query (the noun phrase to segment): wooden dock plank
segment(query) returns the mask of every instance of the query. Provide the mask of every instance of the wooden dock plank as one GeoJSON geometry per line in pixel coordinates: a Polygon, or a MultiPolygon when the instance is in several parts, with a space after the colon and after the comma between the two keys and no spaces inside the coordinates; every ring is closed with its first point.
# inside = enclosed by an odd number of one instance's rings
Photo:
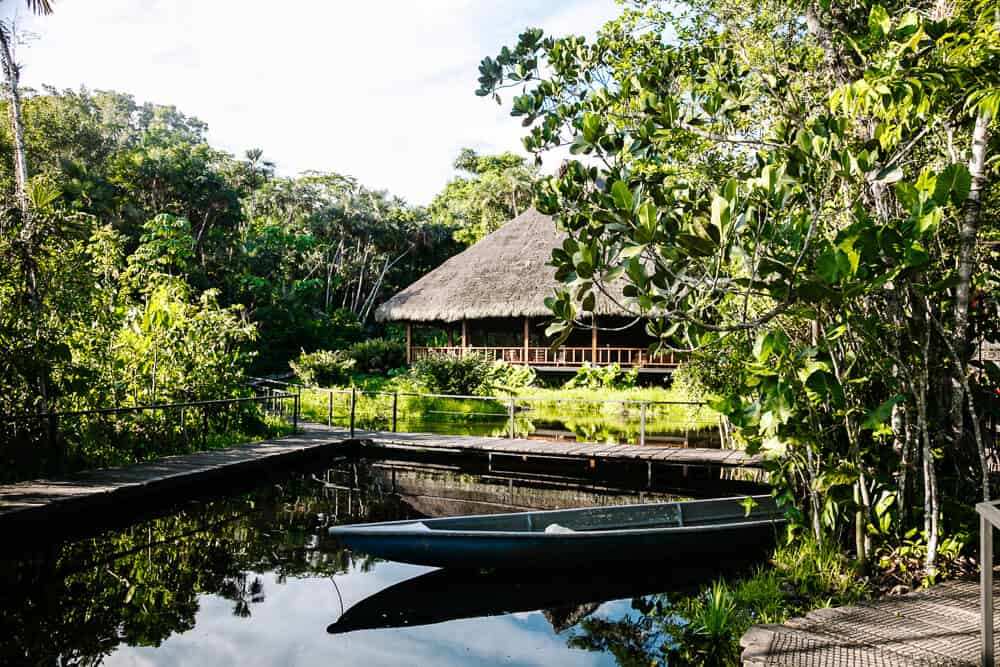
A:
{"type": "Polygon", "coordinates": [[[56,480],[39,480],[0,486],[0,525],[62,513],[73,512],[103,503],[124,501],[216,475],[244,466],[284,460],[295,455],[319,451],[332,446],[359,444],[364,446],[471,455],[485,457],[492,454],[522,458],[573,458],[585,461],[611,462],[618,461],[682,462],[686,464],[719,464],[735,467],[759,467],[760,459],[738,451],[570,442],[467,436],[453,436],[424,433],[395,433],[376,431],[355,431],[353,435],[346,429],[315,424],[304,424],[302,433],[283,438],[241,445],[223,450],[213,450],[118,468],[87,471],[56,480]]]}
{"type": "MultiPolygon", "coordinates": [[[[686,448],[667,446],[572,442],[473,436],[454,436],[423,433],[399,433],[380,431],[355,431],[355,438],[367,441],[374,446],[418,447],[424,449],[458,449],[471,452],[483,452],[543,456],[565,456],[594,458],[607,460],[616,459],[668,462],[695,465],[719,465],[731,467],[760,467],[763,459],[759,456],[751,456],[740,450],[727,450],[708,448],[686,448]]],[[[350,434],[344,429],[334,428],[330,430],[347,438],[350,434]]]]}
{"type": "Polygon", "coordinates": [[[25,510],[32,510],[32,514],[58,512],[72,505],[84,506],[99,500],[106,502],[147,492],[156,492],[161,487],[230,469],[256,464],[314,449],[341,444],[344,439],[324,428],[308,427],[302,433],[275,440],[244,444],[224,450],[217,450],[164,458],[159,460],[117,468],[93,470],[74,474],[58,480],[36,480],[0,486],[0,524],[23,517],[25,510]]]}

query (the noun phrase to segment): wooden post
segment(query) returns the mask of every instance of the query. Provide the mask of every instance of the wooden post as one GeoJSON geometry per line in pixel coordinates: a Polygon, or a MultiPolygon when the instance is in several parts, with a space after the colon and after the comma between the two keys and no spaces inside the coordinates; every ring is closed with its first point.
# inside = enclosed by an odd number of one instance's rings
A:
{"type": "Polygon", "coordinates": [[[350,415],[349,419],[350,439],[354,440],[355,432],[355,420],[356,398],[356,388],[352,387],[350,401],[350,415]]]}
{"type": "Polygon", "coordinates": [[[328,427],[332,427],[333,409],[333,392],[328,390],[328,427]]]}
{"type": "Polygon", "coordinates": [[[516,438],[515,427],[515,399],[511,398],[509,403],[510,437],[512,439],[516,438]]]}
{"type": "Polygon", "coordinates": [[[398,392],[394,392],[393,396],[392,415],[392,432],[397,432],[398,428],[398,392]]]}
{"type": "Polygon", "coordinates": [[[646,413],[647,405],[644,401],[642,404],[641,402],[640,421],[640,427],[639,442],[640,446],[645,445],[646,425],[646,413]]]}
{"type": "Polygon", "coordinates": [[[412,362],[412,322],[407,322],[406,329],[406,362],[409,366],[412,362]]]}
{"type": "Polygon", "coordinates": [[[524,317],[523,336],[523,362],[526,366],[529,362],[529,348],[530,328],[529,317],[524,317]]]}
{"type": "Polygon", "coordinates": [[[981,513],[980,518],[980,585],[981,635],[981,665],[994,665],[993,629],[993,526],[987,517],[981,513]]]}
{"type": "Polygon", "coordinates": [[[592,356],[591,357],[591,365],[597,365],[597,348],[598,340],[597,321],[596,314],[592,312],[592,326],[591,349],[592,356]]]}
{"type": "Polygon", "coordinates": [[[463,319],[461,326],[461,345],[462,351],[460,355],[464,357],[466,350],[469,346],[468,323],[466,319],[463,319]]]}

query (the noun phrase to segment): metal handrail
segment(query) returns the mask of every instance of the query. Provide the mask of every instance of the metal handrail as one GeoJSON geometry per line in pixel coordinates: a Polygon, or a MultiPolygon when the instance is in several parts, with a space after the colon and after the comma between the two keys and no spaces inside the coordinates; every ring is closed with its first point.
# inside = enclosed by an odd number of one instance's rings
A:
{"type": "MultiPolygon", "coordinates": [[[[678,401],[634,399],[589,399],[569,397],[474,396],[467,395],[409,392],[394,392],[375,390],[367,390],[356,388],[356,394],[427,398],[434,398],[457,399],[506,402],[512,398],[519,402],[564,402],[608,404],[685,405],[704,407],[709,404],[704,401],[678,401]]],[[[348,395],[352,393],[352,389],[335,389],[262,378],[251,378],[255,381],[264,382],[284,386],[323,392],[348,395]]]]}
{"type": "Polygon", "coordinates": [[[267,396],[241,397],[229,399],[213,399],[175,403],[153,404],[114,408],[101,408],[73,411],[53,412],[0,416],[0,422],[11,421],[20,421],[36,419],[47,419],[53,417],[63,417],[93,415],[116,414],[193,407],[198,407],[247,402],[264,402],[275,399],[295,398],[295,394],[288,392],[267,396]]]}
{"type": "Polygon", "coordinates": [[[993,667],[993,528],[1000,528],[1000,499],[976,504],[976,512],[979,516],[979,608],[982,620],[982,634],[979,655],[980,664],[993,667]]]}
{"type": "Polygon", "coordinates": [[[352,440],[355,435],[357,395],[392,396],[392,407],[391,430],[396,433],[398,426],[398,397],[436,398],[503,402],[508,404],[505,416],[509,417],[509,438],[514,439],[516,435],[515,415],[517,402],[573,402],[589,404],[605,404],[638,405],[640,409],[639,445],[646,445],[647,408],[651,405],[684,405],[706,407],[708,402],[677,401],[664,401],[633,399],[596,399],[560,398],[501,396],[481,396],[365,390],[354,387],[347,389],[334,389],[293,383],[265,378],[251,378],[252,383],[268,383],[301,390],[324,392],[328,393],[327,426],[333,427],[333,394],[346,395],[350,397],[349,419],[349,430],[352,440]]]}
{"type": "Polygon", "coordinates": [[[1000,528],[1000,501],[979,502],[975,508],[980,518],[980,599],[981,621],[981,644],[980,659],[981,665],[992,667],[994,663],[993,616],[993,528],[1000,528]]]}

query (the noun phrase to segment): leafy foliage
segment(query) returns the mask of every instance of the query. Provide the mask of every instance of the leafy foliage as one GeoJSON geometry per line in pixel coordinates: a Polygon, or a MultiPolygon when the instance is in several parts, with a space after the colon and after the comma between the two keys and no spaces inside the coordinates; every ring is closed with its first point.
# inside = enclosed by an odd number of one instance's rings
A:
{"type": "Polygon", "coordinates": [[[490,393],[493,374],[493,365],[491,361],[479,355],[468,355],[460,358],[444,355],[433,355],[420,359],[412,368],[412,376],[428,390],[432,392],[455,395],[485,395],[490,393]]]}
{"type": "Polygon", "coordinates": [[[299,380],[305,385],[317,387],[328,387],[349,384],[351,380],[351,376],[356,364],[349,351],[341,350],[321,350],[315,352],[307,353],[303,352],[299,357],[289,363],[299,380]]]}
{"type": "Polygon", "coordinates": [[[715,407],[727,415],[749,450],[767,453],[780,498],[799,508],[791,515],[819,539],[850,540],[863,562],[877,540],[896,540],[913,525],[922,525],[927,573],[935,572],[946,503],[965,505],[990,494],[983,417],[990,408],[978,386],[987,379],[971,365],[973,351],[989,332],[969,317],[973,294],[994,292],[1000,282],[995,259],[976,248],[980,232],[996,229],[996,122],[1000,85],[1000,28],[993,3],[965,0],[930,9],[918,3],[788,3],[777,1],[692,0],[683,4],[632,2],[590,42],[580,37],[553,38],[533,29],[480,65],[480,96],[517,87],[510,109],[527,127],[524,146],[537,154],[566,144],[580,157],[540,184],[535,197],[540,210],[555,215],[570,237],[552,256],[563,290],[548,303],[555,317],[548,330],[565,340],[578,317],[592,308],[597,282],[622,278],[633,314],[652,317],[647,329],[663,348],[712,355],[722,348],[750,354],[728,383],[706,378],[721,391],[715,407]],[[873,499],[896,491],[899,530],[873,534],[876,517],[873,499]]]}
{"type": "Polygon", "coordinates": [[[583,388],[594,390],[601,390],[610,389],[619,390],[635,387],[638,376],[638,369],[634,367],[628,370],[624,370],[617,363],[606,366],[592,366],[588,363],[584,362],[573,377],[565,383],[564,387],[568,389],[583,388]]]}
{"type": "Polygon", "coordinates": [[[494,390],[500,390],[511,393],[515,393],[533,385],[537,378],[537,374],[531,366],[510,364],[502,361],[494,361],[492,366],[489,378],[489,383],[494,390]]]}
{"type": "Polygon", "coordinates": [[[406,345],[398,341],[377,338],[353,344],[348,352],[355,363],[355,371],[365,374],[387,376],[390,372],[406,365],[406,345]]]}
{"type": "Polygon", "coordinates": [[[441,193],[436,196],[428,209],[434,223],[455,229],[454,236],[455,240],[465,245],[472,245],[522,212],[531,204],[534,183],[538,177],[537,170],[529,167],[523,157],[508,153],[497,155],[481,155],[467,148],[462,150],[454,165],[463,175],[449,182],[441,193]]]}

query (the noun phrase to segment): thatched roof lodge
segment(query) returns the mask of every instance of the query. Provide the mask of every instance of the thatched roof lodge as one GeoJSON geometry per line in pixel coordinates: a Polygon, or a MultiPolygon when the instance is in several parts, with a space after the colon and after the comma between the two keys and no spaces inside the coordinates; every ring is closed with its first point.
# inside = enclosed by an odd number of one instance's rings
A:
{"type": "Polygon", "coordinates": [[[585,362],[595,365],[618,364],[662,371],[675,365],[672,359],[651,359],[648,353],[649,342],[641,322],[637,322],[618,304],[621,300],[598,296],[594,321],[589,331],[575,331],[558,352],[552,352],[544,335],[545,321],[552,316],[543,302],[558,288],[550,262],[552,249],[560,245],[565,237],[551,218],[531,208],[479,242],[444,263],[389,299],[375,312],[378,321],[406,323],[409,361],[430,354],[480,354],[514,363],[526,363],[541,370],[573,370],[585,362]],[[438,345],[413,346],[413,328],[424,326],[444,332],[438,345]]]}

